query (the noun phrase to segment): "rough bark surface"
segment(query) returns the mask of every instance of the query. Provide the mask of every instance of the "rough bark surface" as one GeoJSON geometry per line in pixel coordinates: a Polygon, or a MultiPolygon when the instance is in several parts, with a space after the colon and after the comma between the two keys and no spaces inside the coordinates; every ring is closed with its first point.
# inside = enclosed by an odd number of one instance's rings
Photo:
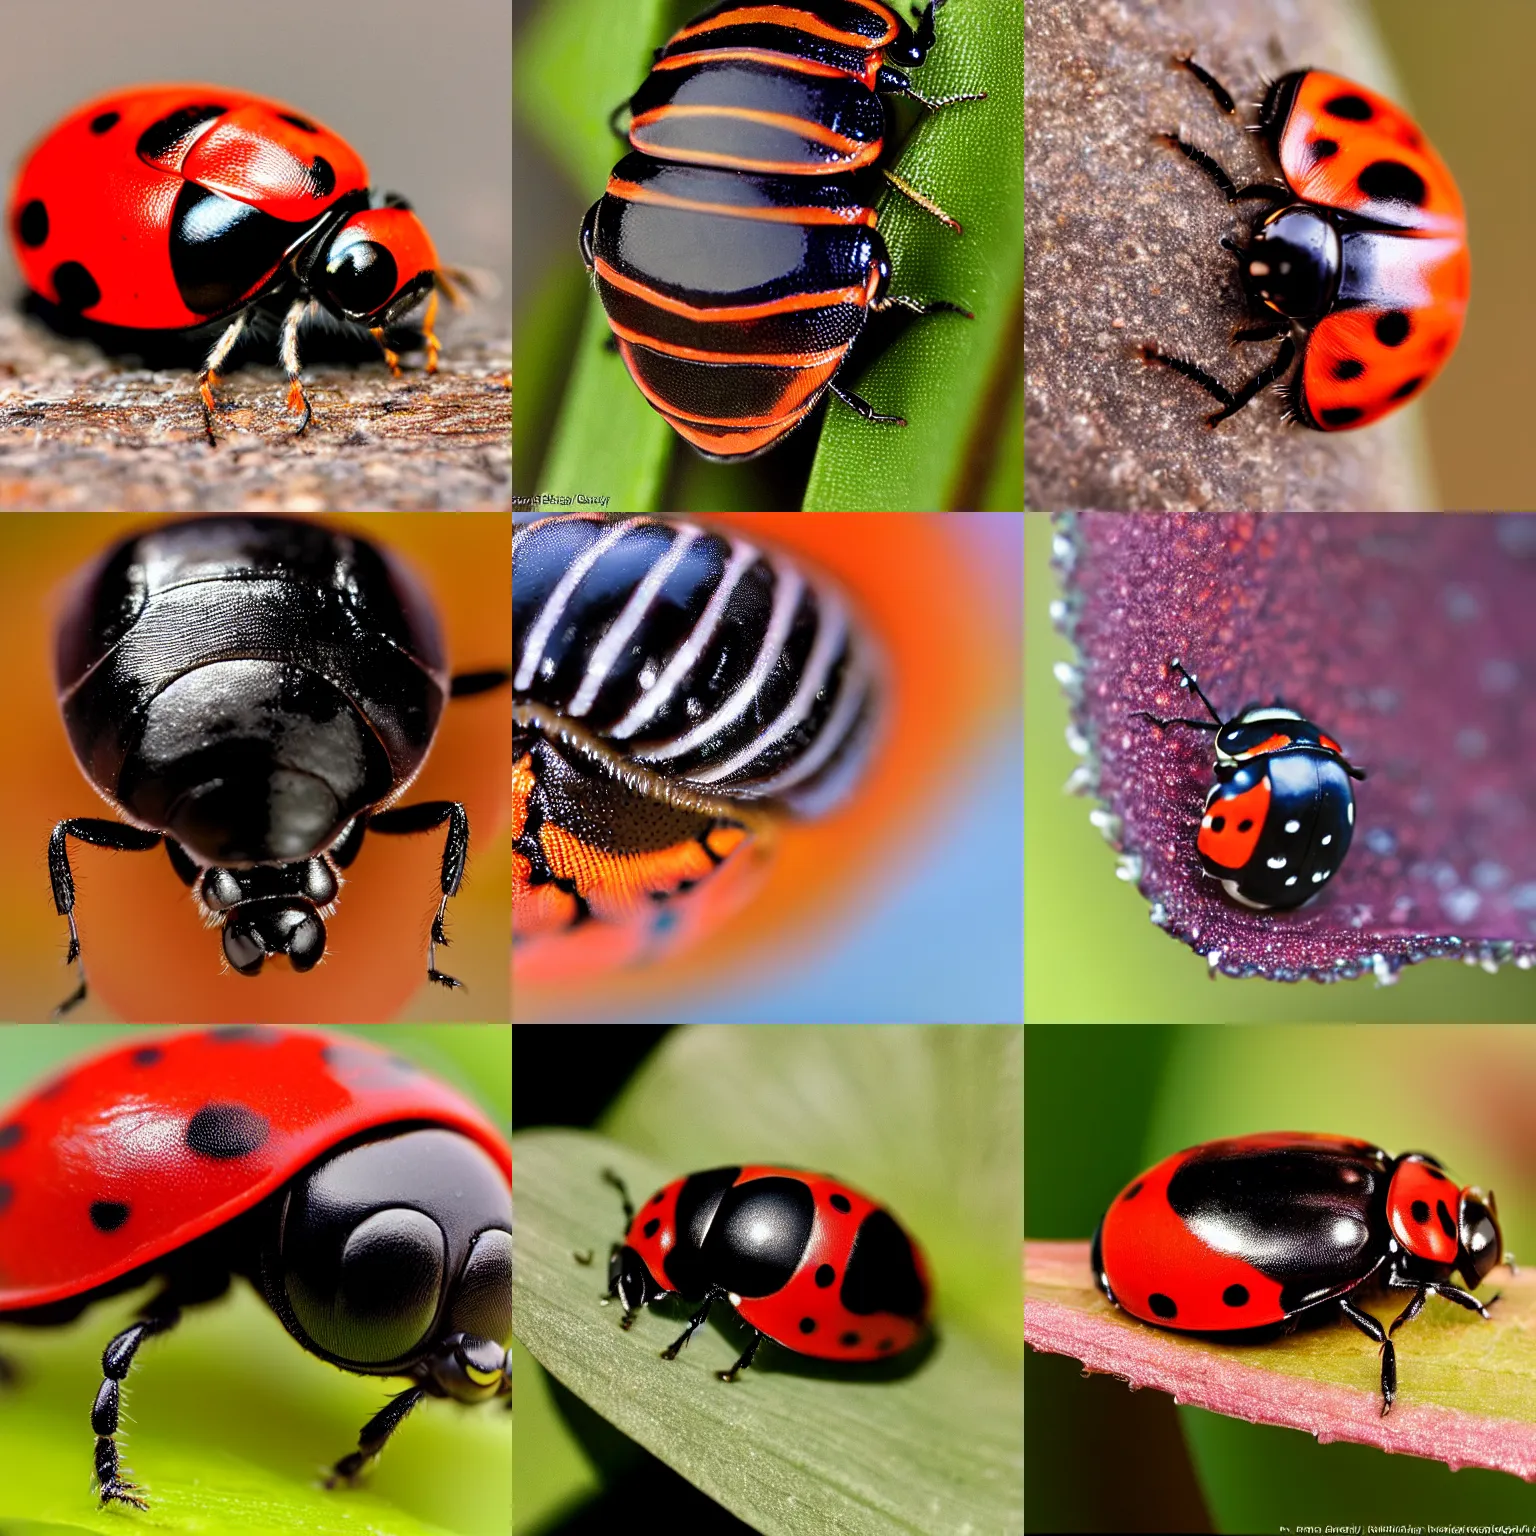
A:
{"type": "Polygon", "coordinates": [[[498,510],[510,505],[510,342],[507,337],[450,331],[437,375],[423,374],[417,356],[397,380],[381,364],[304,366],[315,418],[303,437],[295,437],[281,372],[273,367],[242,367],[219,385],[221,416],[217,448],[207,442],[194,372],[128,367],[85,342],[58,338],[41,325],[8,310],[0,313],[0,510],[312,511],[323,510],[498,510]]]}
{"type": "Polygon", "coordinates": [[[1401,96],[1360,11],[1341,0],[1031,0],[1027,35],[1026,450],[1028,505],[1046,509],[1418,509],[1433,505],[1415,405],[1365,430],[1327,434],[1290,425],[1272,389],[1216,430],[1205,424],[1216,403],[1189,380],[1142,362],[1136,348],[1145,342],[1199,362],[1231,388],[1257,370],[1274,354],[1275,343],[1233,346],[1230,334],[1248,318],[1233,258],[1218,242],[1253,217],[1253,203],[1230,208],[1199,169],[1152,136],[1176,129],[1219,159],[1240,183],[1275,179],[1263,145],[1218,111],[1206,91],[1171,59],[1191,52],[1231,88],[1243,121],[1252,123],[1263,80],[1308,65],[1334,68],[1396,98],[1401,96]]]}

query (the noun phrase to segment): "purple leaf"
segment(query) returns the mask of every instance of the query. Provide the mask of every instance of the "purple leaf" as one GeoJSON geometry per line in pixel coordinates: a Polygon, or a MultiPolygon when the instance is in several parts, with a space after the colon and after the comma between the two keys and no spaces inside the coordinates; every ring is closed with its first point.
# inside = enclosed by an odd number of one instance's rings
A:
{"type": "Polygon", "coordinates": [[[1229,976],[1332,980],[1370,973],[1390,982],[1401,966],[1437,956],[1530,968],[1536,958],[1536,522],[1531,516],[1314,515],[1136,516],[1084,512],[1057,519],[1056,566],[1066,594],[1057,621],[1078,652],[1078,666],[1057,669],[1073,703],[1074,743],[1086,758],[1070,786],[1102,800],[1094,819],[1121,854],[1121,871],[1152,903],[1152,919],[1229,976]],[[1166,717],[1204,713],[1168,668],[1174,656],[1188,665],[1224,718],[1251,703],[1283,700],[1338,740],[1370,779],[1358,786],[1354,842],[1339,872],[1309,905],[1290,911],[1253,911],[1235,903],[1198,863],[1196,838],[1212,765],[1211,735],[1183,728],[1156,729],[1133,711],[1166,717]]]}
{"type": "MultiPolygon", "coordinates": [[[[1459,1315],[1416,1337],[1407,1329],[1398,1337],[1400,1397],[1386,1417],[1379,1410],[1377,1354],[1347,1323],[1291,1335],[1264,1345],[1233,1345],[1146,1326],[1113,1307],[1092,1285],[1087,1242],[1033,1242],[1026,1243],[1025,1340],[1033,1349],[1080,1359],[1086,1370],[1116,1374],[1134,1388],[1148,1386],[1173,1394],[1175,1401],[1254,1422],[1299,1429],[1325,1442],[1347,1441],[1443,1461],[1452,1467],[1480,1466],[1536,1481],[1536,1424],[1532,1418],[1531,1352],[1526,1346],[1536,1288],[1529,1271],[1501,1286],[1494,1342],[1473,1345],[1459,1315]]],[[[1490,1326],[1466,1317],[1473,1329],[1490,1326]]],[[[1428,1312],[1412,1326],[1423,1330],[1428,1312]]]]}

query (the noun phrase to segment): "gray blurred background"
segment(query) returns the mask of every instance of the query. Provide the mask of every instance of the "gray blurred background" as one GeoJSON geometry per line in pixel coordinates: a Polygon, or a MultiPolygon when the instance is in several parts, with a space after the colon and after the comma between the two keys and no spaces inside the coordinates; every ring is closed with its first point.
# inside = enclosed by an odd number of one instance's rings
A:
{"type": "MultiPolygon", "coordinates": [[[[490,272],[501,291],[476,301],[474,322],[506,326],[511,278],[510,13],[507,0],[264,0],[54,0],[25,4],[4,5],[5,42],[0,52],[0,154],[7,186],[30,145],[73,107],[124,84],[183,80],[211,82],[268,94],[317,119],[349,141],[366,162],[374,185],[409,197],[425,223],[445,264],[490,272]]],[[[0,301],[9,302],[21,285],[6,242],[0,273],[0,301]]]]}

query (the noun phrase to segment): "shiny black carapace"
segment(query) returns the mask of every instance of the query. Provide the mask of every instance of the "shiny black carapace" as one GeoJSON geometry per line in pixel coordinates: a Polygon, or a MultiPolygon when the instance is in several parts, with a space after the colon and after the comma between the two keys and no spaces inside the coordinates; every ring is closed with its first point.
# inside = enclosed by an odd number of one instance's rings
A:
{"type": "MultiPolygon", "coordinates": [[[[511,674],[499,669],[450,677],[432,601],[409,570],[387,551],[353,534],[298,519],[275,517],[210,517],[175,521],[126,538],[77,575],[56,634],[56,678],[62,715],[75,755],[94,786],[129,822],[68,818],[53,828],[48,853],[55,909],[70,922],[69,962],[80,957],[67,838],[121,851],[146,851],[163,841],[173,866],[208,918],[221,924],[224,956],[238,973],[255,976],[269,955],[284,954],[299,972],[319,963],[343,870],[356,858],[366,831],[407,835],[446,826],[440,900],[429,934],[427,978],[450,988],[461,984],[435,967],[447,900],[459,890],[468,852],[468,814],[455,800],[394,805],[422,768],[447,700],[504,685],[511,674]]],[[[57,1011],[67,1011],[87,995],[83,962],[77,988],[57,1011]]]]}

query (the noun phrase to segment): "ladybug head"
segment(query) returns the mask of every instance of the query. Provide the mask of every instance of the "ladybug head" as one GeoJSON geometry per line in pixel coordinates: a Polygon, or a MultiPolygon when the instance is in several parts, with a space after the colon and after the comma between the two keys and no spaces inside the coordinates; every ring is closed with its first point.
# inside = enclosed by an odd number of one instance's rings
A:
{"type": "Polygon", "coordinates": [[[627,1245],[616,1245],[610,1254],[609,1271],[609,1294],[620,1300],[627,1318],[640,1308],[669,1294],[666,1288],[657,1284],[645,1263],[637,1252],[627,1245]]]}
{"type": "Polygon", "coordinates": [[[309,286],[322,303],[343,318],[375,328],[393,326],[438,284],[439,264],[436,250],[423,224],[404,200],[390,195],[382,207],[360,209],[345,220],[326,243],[319,261],[305,274],[309,286]]]}
{"type": "Polygon", "coordinates": [[[1319,320],[1332,308],[1342,273],[1342,245],[1337,227],[1325,213],[1312,207],[1292,206],[1278,210],[1267,218],[1241,256],[1243,283],[1260,302],[1281,315],[1304,322],[1319,320]]]}
{"type": "Polygon", "coordinates": [[[1296,711],[1279,706],[1249,708],[1220,727],[1214,739],[1215,751],[1219,763],[1233,764],[1284,749],[1291,745],[1296,736],[1295,722],[1306,723],[1296,711]]]}
{"type": "Polygon", "coordinates": [[[1496,1200],[1491,1190],[1485,1198],[1479,1188],[1469,1187],[1461,1190],[1459,1206],[1459,1248],[1457,1266],[1469,1288],[1475,1289],[1502,1260],[1502,1233],[1497,1214],[1496,1200]]]}
{"type": "Polygon", "coordinates": [[[311,970],[324,955],[326,935],[322,913],[335,901],[339,887],[337,874],[327,859],[315,857],[285,865],[234,869],[219,866],[202,872],[198,893],[205,907],[223,920],[223,949],[230,966],[243,975],[258,975],[268,955],[285,954],[296,972],[311,970]]]}
{"type": "Polygon", "coordinates": [[[511,1191],[506,1178],[487,1152],[467,1136],[444,1127],[424,1127],[386,1135],[336,1151],[298,1176],[268,1205],[259,1274],[263,1295],[291,1333],[314,1352],[361,1373],[413,1376],[430,1394],[472,1403],[510,1392],[509,1342],[513,1267],[511,1191]]]}

